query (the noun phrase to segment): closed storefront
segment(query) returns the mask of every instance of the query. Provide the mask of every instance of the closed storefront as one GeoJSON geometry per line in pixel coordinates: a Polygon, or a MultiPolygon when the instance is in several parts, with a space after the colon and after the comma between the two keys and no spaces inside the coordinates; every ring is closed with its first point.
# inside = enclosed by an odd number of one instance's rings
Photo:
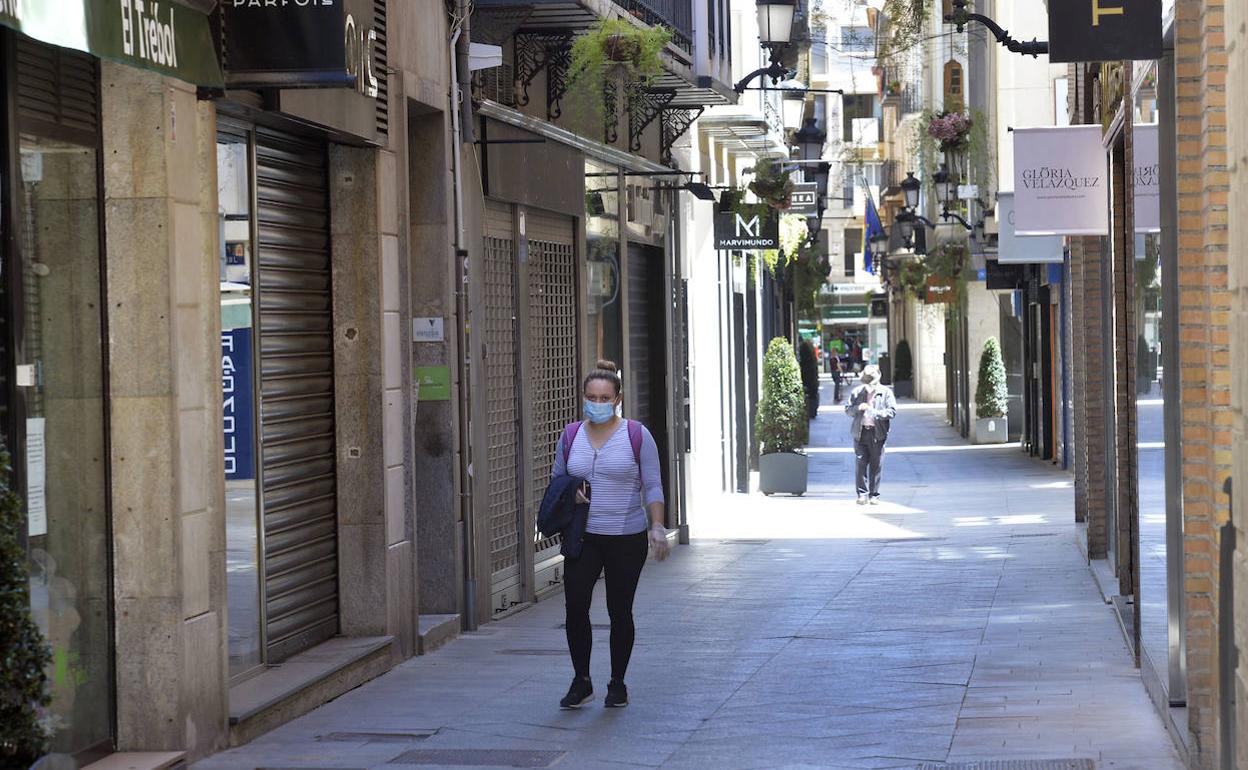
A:
{"type": "Polygon", "coordinates": [[[335,453],[333,340],[327,142],[322,138],[222,119],[217,137],[223,253],[221,257],[223,389],[228,524],[227,529],[231,673],[238,677],[261,665],[276,663],[338,633],[338,561],[335,453]]]}
{"type": "Polygon", "coordinates": [[[536,532],[534,519],[553,466],[558,437],[565,424],[578,418],[578,278],[574,218],[494,201],[486,202],[484,293],[486,302],[484,337],[489,477],[487,522],[492,613],[502,612],[560,584],[561,564],[559,537],[541,538],[536,532]]]}
{"type": "Polygon", "coordinates": [[[48,718],[56,725],[52,750],[86,757],[112,748],[114,719],[109,476],[107,425],[106,351],[103,313],[105,292],[100,173],[100,124],[98,62],[88,55],[54,47],[0,30],[6,103],[17,107],[4,121],[3,210],[3,244],[0,342],[4,358],[0,391],[5,446],[13,455],[13,489],[24,498],[31,612],[51,651],[48,718]]]}

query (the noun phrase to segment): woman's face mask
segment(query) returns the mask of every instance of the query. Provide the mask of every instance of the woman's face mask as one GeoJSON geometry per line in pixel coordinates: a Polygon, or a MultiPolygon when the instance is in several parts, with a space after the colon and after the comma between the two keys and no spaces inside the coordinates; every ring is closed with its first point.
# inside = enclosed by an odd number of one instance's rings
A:
{"type": "Polygon", "coordinates": [[[595,380],[590,382],[584,394],[583,412],[586,419],[595,424],[607,423],[616,416],[619,397],[609,383],[595,380]]]}
{"type": "Polygon", "coordinates": [[[587,399],[584,403],[584,415],[591,423],[600,424],[608,422],[616,415],[616,406],[614,402],[599,402],[591,401],[587,399]]]}

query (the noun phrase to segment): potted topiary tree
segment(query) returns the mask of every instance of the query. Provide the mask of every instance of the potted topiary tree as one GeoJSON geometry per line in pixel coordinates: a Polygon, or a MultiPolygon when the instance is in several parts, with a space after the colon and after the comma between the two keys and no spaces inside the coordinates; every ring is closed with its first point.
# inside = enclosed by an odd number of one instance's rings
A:
{"type": "Polygon", "coordinates": [[[46,642],[31,616],[27,556],[20,539],[24,516],[21,501],[10,485],[11,477],[10,456],[0,445],[0,650],[4,650],[0,657],[0,767],[29,767],[49,750],[49,736],[41,715],[49,703],[46,670],[51,658],[46,642]]]}
{"type": "Polygon", "coordinates": [[[975,442],[980,444],[1005,443],[1008,439],[1008,391],[1005,368],[998,341],[993,337],[989,337],[985,342],[980,361],[975,399],[976,403],[976,423],[975,442]]]}
{"type": "Polygon", "coordinates": [[[807,419],[806,402],[798,365],[792,346],[784,338],[775,338],[769,344],[763,364],[762,391],[756,419],[756,430],[760,451],[760,489],[767,496],[778,492],[802,496],[807,488],[808,457],[800,451],[808,439],[809,423],[807,419]]]}
{"type": "Polygon", "coordinates": [[[812,420],[816,419],[820,402],[819,383],[819,372],[816,352],[810,340],[803,340],[799,348],[799,368],[807,406],[808,418],[812,420]]]}
{"type": "Polygon", "coordinates": [[[893,387],[894,395],[898,397],[913,397],[913,367],[911,351],[907,340],[902,339],[898,344],[894,355],[893,370],[893,387]]]}

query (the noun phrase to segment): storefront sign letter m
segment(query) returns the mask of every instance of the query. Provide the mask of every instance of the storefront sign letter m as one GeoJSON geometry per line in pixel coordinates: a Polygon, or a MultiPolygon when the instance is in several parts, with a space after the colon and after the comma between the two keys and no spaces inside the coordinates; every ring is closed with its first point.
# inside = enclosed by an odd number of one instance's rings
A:
{"type": "Polygon", "coordinates": [[[735,214],[735,235],[739,238],[744,236],[758,238],[761,233],[761,219],[759,215],[755,214],[747,221],[740,212],[735,214]]]}

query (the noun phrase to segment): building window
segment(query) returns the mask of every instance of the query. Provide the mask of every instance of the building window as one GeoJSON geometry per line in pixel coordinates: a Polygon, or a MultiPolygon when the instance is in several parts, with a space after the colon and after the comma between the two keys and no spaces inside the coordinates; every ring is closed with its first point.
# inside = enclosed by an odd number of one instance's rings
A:
{"type": "Polygon", "coordinates": [[[950,60],[944,66],[944,109],[952,111],[959,111],[963,109],[964,101],[963,72],[961,64],[955,60],[950,60]]]}
{"type": "Polygon", "coordinates": [[[849,142],[856,142],[862,140],[855,131],[855,127],[863,127],[861,123],[856,124],[855,120],[875,119],[874,96],[870,94],[847,94],[842,97],[843,105],[843,140],[849,142]]]}
{"type": "Polygon", "coordinates": [[[847,277],[854,277],[856,270],[856,260],[857,256],[862,250],[863,229],[859,228],[846,228],[844,231],[844,275],[847,277]]]}
{"type": "Polygon", "coordinates": [[[827,74],[829,70],[829,62],[828,51],[826,43],[816,39],[811,46],[811,65],[813,74],[827,74]]]}
{"type": "Polygon", "coordinates": [[[862,26],[852,26],[850,27],[841,27],[841,52],[846,53],[875,53],[875,33],[870,27],[862,26]]]}

